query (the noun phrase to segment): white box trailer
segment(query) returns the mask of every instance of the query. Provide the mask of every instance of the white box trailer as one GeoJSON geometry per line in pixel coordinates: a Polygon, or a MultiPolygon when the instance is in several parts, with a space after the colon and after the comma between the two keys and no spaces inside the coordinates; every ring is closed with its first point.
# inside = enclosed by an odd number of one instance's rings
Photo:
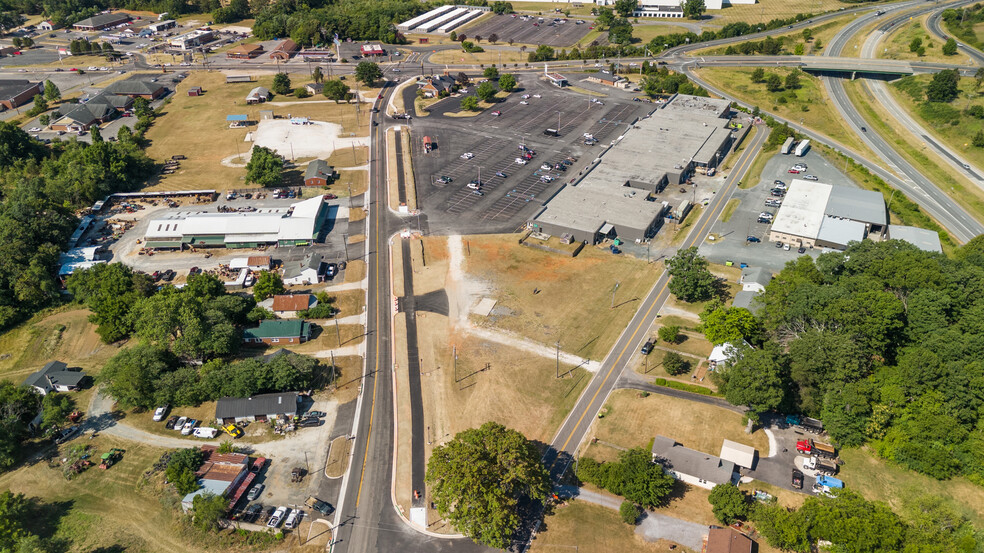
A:
{"type": "Polygon", "coordinates": [[[788,137],[783,144],[781,149],[781,153],[785,155],[790,153],[793,148],[795,141],[793,137],[788,137]]]}
{"type": "Polygon", "coordinates": [[[797,146],[795,150],[795,155],[799,157],[804,156],[809,149],[810,145],[810,140],[802,140],[797,146]]]}

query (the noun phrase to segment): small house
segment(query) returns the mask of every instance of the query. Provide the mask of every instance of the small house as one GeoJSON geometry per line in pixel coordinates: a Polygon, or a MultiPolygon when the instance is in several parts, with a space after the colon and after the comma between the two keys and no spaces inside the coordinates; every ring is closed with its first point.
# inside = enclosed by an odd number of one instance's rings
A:
{"type": "Polygon", "coordinates": [[[277,45],[271,53],[269,58],[281,61],[287,61],[299,51],[300,47],[292,39],[285,39],[277,44],[277,45]]]}
{"type": "Polygon", "coordinates": [[[49,32],[60,27],[49,20],[44,21],[40,22],[37,26],[39,30],[49,32]]]}
{"type": "Polygon", "coordinates": [[[711,490],[717,484],[732,484],[736,483],[738,476],[735,463],[712,455],[684,447],[672,439],[661,436],[656,436],[651,450],[653,461],[661,464],[668,474],[681,481],[711,490]]]}
{"type": "Polygon", "coordinates": [[[34,388],[42,395],[46,395],[51,392],[62,392],[77,391],[80,387],[87,375],[80,370],[70,370],[65,363],[58,361],[51,361],[45,365],[37,372],[33,373],[25,380],[24,385],[34,388]]]}
{"type": "Polygon", "coordinates": [[[188,96],[200,96],[204,94],[204,89],[203,91],[202,87],[196,86],[197,87],[193,87],[189,88],[188,92],[188,96]]]}
{"type": "Polygon", "coordinates": [[[751,553],[756,550],[754,541],[745,535],[729,527],[725,527],[711,526],[707,538],[704,548],[703,553],[751,553]]]}
{"type": "Polygon", "coordinates": [[[291,319],[287,320],[262,320],[257,327],[245,329],[243,333],[243,341],[247,344],[298,344],[306,341],[310,338],[311,324],[301,319],[291,319]]]}
{"type": "Polygon", "coordinates": [[[318,159],[310,162],[307,166],[304,177],[304,184],[307,186],[326,186],[334,181],[334,168],[328,164],[325,160],[318,159]]]}
{"type": "Polygon", "coordinates": [[[301,261],[293,262],[285,265],[283,277],[282,278],[285,285],[294,285],[315,284],[321,281],[323,273],[323,256],[319,254],[308,253],[301,261]]]}
{"type": "Polygon", "coordinates": [[[284,418],[289,419],[296,415],[299,398],[297,392],[282,392],[256,395],[251,397],[243,398],[222,398],[217,401],[215,417],[224,424],[230,424],[236,422],[265,422],[284,418]]]}
{"type": "Polygon", "coordinates": [[[763,267],[747,267],[742,270],[741,277],[742,291],[764,292],[766,287],[772,279],[772,273],[763,267]]]}
{"type": "Polygon", "coordinates": [[[311,294],[290,294],[286,295],[278,295],[274,296],[272,304],[272,310],[274,314],[281,318],[294,318],[298,317],[298,313],[314,307],[318,304],[317,298],[311,294]]]}
{"type": "Polygon", "coordinates": [[[443,93],[452,93],[456,84],[455,79],[447,75],[436,75],[427,77],[424,82],[419,88],[427,98],[432,98],[438,96],[443,93]]]}
{"type": "Polygon", "coordinates": [[[321,94],[324,88],[322,83],[307,83],[304,87],[310,95],[314,95],[321,94]]]}
{"type": "Polygon", "coordinates": [[[273,98],[269,90],[264,87],[254,87],[246,97],[246,104],[256,104],[268,101],[273,98]]]}

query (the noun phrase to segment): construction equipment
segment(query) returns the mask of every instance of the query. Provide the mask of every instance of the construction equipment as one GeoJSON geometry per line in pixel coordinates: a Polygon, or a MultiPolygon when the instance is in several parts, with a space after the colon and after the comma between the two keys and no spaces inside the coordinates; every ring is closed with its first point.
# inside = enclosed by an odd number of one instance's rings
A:
{"type": "Polygon", "coordinates": [[[109,468],[121,460],[125,451],[125,450],[118,448],[112,448],[109,452],[105,453],[101,456],[101,462],[98,468],[105,470],[109,468]]]}
{"type": "Polygon", "coordinates": [[[291,472],[291,482],[296,483],[301,482],[306,472],[303,467],[294,467],[291,472]]]}

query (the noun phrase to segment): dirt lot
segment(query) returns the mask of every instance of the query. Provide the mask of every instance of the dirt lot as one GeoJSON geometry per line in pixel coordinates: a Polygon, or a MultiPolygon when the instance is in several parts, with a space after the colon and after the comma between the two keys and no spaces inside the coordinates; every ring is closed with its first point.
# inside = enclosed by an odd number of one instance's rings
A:
{"type": "Polygon", "coordinates": [[[755,447],[763,457],[769,454],[768,438],[761,429],[750,435],[745,434],[741,415],[721,408],[655,394],[642,398],[639,392],[631,390],[619,390],[612,393],[603,411],[606,415],[594,422],[589,435],[600,442],[592,444],[587,439],[583,455],[600,460],[614,460],[620,451],[614,446],[625,448],[646,447],[657,434],[672,438],[686,447],[715,455],[720,452],[722,440],[727,439],[755,447]]]}
{"type": "MultiPolygon", "coordinates": [[[[172,101],[163,108],[164,115],[158,118],[147,134],[150,143],[147,154],[158,161],[178,154],[188,156],[181,163],[180,171],[151,183],[151,189],[184,190],[207,188],[223,189],[244,187],[245,168],[233,163],[225,165],[221,161],[248,153],[252,143],[244,141],[247,133],[258,130],[255,125],[242,129],[230,129],[226,120],[228,114],[247,114],[250,121],[260,121],[260,110],[273,110],[278,117],[301,116],[338,125],[341,137],[368,137],[369,127],[368,117],[363,116],[357,125],[355,104],[336,104],[318,95],[304,100],[277,96],[269,103],[246,106],[244,97],[255,86],[271,87],[273,76],[264,76],[253,82],[226,84],[224,74],[220,72],[192,72],[178,87],[172,101]],[[187,97],[187,89],[194,86],[202,86],[206,92],[202,97],[187,97]]],[[[340,142],[334,146],[323,141],[318,144],[325,152],[344,145],[340,142]]],[[[294,74],[292,80],[298,83],[310,81],[309,75],[294,74]]],[[[299,150],[302,144],[299,140],[295,145],[299,150]]]]}
{"type": "Polygon", "coordinates": [[[599,248],[585,247],[577,257],[572,258],[520,246],[516,242],[518,235],[469,236],[466,240],[465,262],[468,278],[487,284],[488,295],[498,303],[489,317],[476,322],[481,325],[510,331],[551,347],[559,340],[561,350],[598,361],[606,355],[637,309],[638,303],[650,290],[658,275],[656,270],[644,261],[627,256],[615,256],[599,248]],[[618,286],[612,301],[616,281],[618,286]]]}

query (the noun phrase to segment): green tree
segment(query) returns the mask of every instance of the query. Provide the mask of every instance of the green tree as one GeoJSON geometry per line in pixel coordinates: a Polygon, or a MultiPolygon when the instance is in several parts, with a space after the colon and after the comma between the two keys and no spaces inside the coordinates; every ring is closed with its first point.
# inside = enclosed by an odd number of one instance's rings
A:
{"type": "Polygon", "coordinates": [[[98,124],[94,124],[90,129],[90,137],[92,143],[96,143],[103,142],[103,138],[102,138],[100,129],[98,124]]]}
{"type": "MultiPolygon", "coordinates": [[[[7,470],[15,464],[22,453],[21,442],[28,437],[28,424],[37,414],[40,402],[40,398],[36,391],[31,388],[15,386],[12,382],[0,380],[0,470],[7,470]]],[[[3,516],[0,516],[0,527],[2,527],[3,516]]]]}
{"type": "Polygon", "coordinates": [[[809,42],[813,37],[813,31],[812,29],[807,27],[802,30],[802,36],[804,40],[805,41],[809,42]]]}
{"type": "Polygon", "coordinates": [[[50,123],[50,115],[46,113],[40,115],[38,119],[40,124],[45,127],[47,127],[50,123]]]}
{"type": "Polygon", "coordinates": [[[755,336],[758,330],[758,324],[753,315],[747,309],[731,307],[725,308],[721,300],[713,300],[706,305],[700,316],[701,323],[697,329],[704,333],[707,340],[716,345],[732,342],[737,343],[755,336]]]}
{"type": "Polygon", "coordinates": [[[49,107],[47,102],[42,94],[35,94],[33,101],[33,105],[31,109],[26,113],[30,116],[36,116],[48,110],[49,107]]]}
{"type": "Polygon", "coordinates": [[[506,92],[510,92],[515,89],[517,83],[516,79],[514,75],[509,73],[505,73],[500,76],[498,82],[500,88],[506,92]]]}
{"type": "Polygon", "coordinates": [[[623,501],[619,508],[619,514],[622,521],[628,525],[635,526],[641,513],[641,509],[635,504],[629,501],[623,501]]]}
{"type": "Polygon", "coordinates": [[[32,501],[22,494],[15,494],[8,490],[0,492],[0,551],[9,551],[13,553],[19,541],[30,535],[25,526],[30,518],[32,501]]]}
{"type": "Polygon", "coordinates": [[[382,71],[376,63],[366,61],[362,61],[356,66],[355,73],[356,79],[361,82],[370,87],[374,85],[376,81],[382,77],[382,71]]]}
{"type": "Polygon", "coordinates": [[[684,14],[687,18],[692,19],[699,20],[706,11],[706,6],[704,0],[685,0],[683,7],[684,14]]]}
{"type": "Polygon", "coordinates": [[[690,369],[690,364],[679,353],[670,351],[665,353],[663,359],[663,367],[667,373],[674,376],[687,373],[690,369]]]}
{"type": "Polygon", "coordinates": [[[153,293],[154,283],[148,275],[134,272],[127,266],[121,263],[98,264],[86,269],[74,272],[68,279],[66,286],[75,299],[86,305],[90,311],[89,321],[97,325],[96,331],[105,343],[112,343],[128,337],[133,332],[133,323],[130,317],[130,310],[135,303],[153,293]]]}
{"type": "Polygon", "coordinates": [[[273,92],[280,95],[288,95],[291,91],[291,81],[287,73],[279,72],[274,77],[272,87],[271,86],[273,92]]]}
{"type": "Polygon", "coordinates": [[[753,70],[751,76],[752,82],[757,83],[763,82],[765,79],[765,71],[763,67],[758,67],[753,70]]]}
{"type": "Polygon", "coordinates": [[[614,10],[620,17],[625,18],[632,17],[635,11],[638,7],[638,0],[616,0],[614,6],[614,10]]]}
{"type": "Polygon", "coordinates": [[[476,94],[482,101],[489,102],[493,101],[497,92],[497,88],[493,81],[489,80],[482,83],[477,86],[475,92],[476,94]]]}
{"type": "Polygon", "coordinates": [[[42,411],[43,409],[42,424],[42,428],[56,428],[61,426],[67,421],[69,416],[75,409],[76,405],[74,399],[70,396],[66,394],[56,393],[50,393],[45,395],[42,401],[42,411]]]}
{"type": "MultiPolygon", "coordinates": [[[[794,50],[794,55],[800,56],[804,54],[805,50],[804,44],[800,43],[799,43],[795,45],[794,50]]],[[[793,76],[793,74],[791,74],[787,76],[787,82],[789,78],[793,76]]]]}
{"type": "Polygon", "coordinates": [[[707,268],[707,260],[699,255],[696,246],[676,252],[675,256],[666,261],[667,270],[671,278],[668,287],[671,293],[680,299],[689,303],[707,300],[715,293],[716,278],[707,268]]]}
{"type": "Polygon", "coordinates": [[[631,43],[633,30],[632,24],[626,18],[618,18],[610,25],[609,30],[608,39],[610,43],[625,46],[627,46],[631,43]]]}
{"type": "Polygon", "coordinates": [[[923,41],[922,41],[921,37],[916,37],[912,39],[909,45],[910,52],[914,53],[918,52],[923,45],[923,41]]]}
{"type": "Polygon", "coordinates": [[[262,301],[270,297],[284,293],[285,289],[283,281],[279,273],[271,271],[261,271],[257,277],[254,287],[254,297],[257,302],[262,301]]]}
{"type": "Polygon", "coordinates": [[[942,52],[944,55],[951,56],[956,54],[958,49],[955,39],[951,37],[946,42],[942,47],[942,52]]]}
{"type": "Polygon", "coordinates": [[[201,465],[204,460],[204,452],[197,448],[188,448],[174,451],[169,458],[168,463],[165,469],[165,475],[168,481],[174,484],[180,494],[184,495],[192,492],[196,490],[200,487],[194,473],[201,465]]]}
{"type": "Polygon", "coordinates": [[[207,492],[194,497],[192,510],[194,525],[203,530],[210,531],[218,530],[221,528],[220,521],[227,511],[228,505],[228,500],[221,495],[207,492]]]}
{"type": "Polygon", "coordinates": [[[498,42],[500,37],[495,33],[491,33],[488,37],[488,42],[494,45],[498,42]]]}
{"type": "Polygon", "coordinates": [[[61,94],[59,89],[51,80],[46,80],[44,88],[44,95],[47,100],[53,102],[61,99],[61,94]]]}
{"type": "Polygon", "coordinates": [[[303,99],[312,96],[306,87],[298,87],[293,90],[293,95],[297,98],[303,99]]]}
{"type": "Polygon", "coordinates": [[[723,368],[719,367],[712,374],[728,402],[737,405],[747,406],[755,416],[769,411],[778,409],[786,403],[788,384],[788,371],[786,358],[774,346],[761,349],[741,349],[734,361],[723,368]]]}
{"type": "Polygon", "coordinates": [[[322,83],[324,80],[324,75],[320,67],[321,66],[316,66],[312,73],[312,80],[316,83],[322,83]]]}
{"type": "Polygon", "coordinates": [[[596,19],[596,25],[600,27],[607,27],[611,25],[615,20],[615,16],[612,10],[608,8],[601,8],[598,12],[596,19]]]}
{"type": "Polygon", "coordinates": [[[117,133],[116,137],[119,142],[124,143],[134,143],[136,139],[131,128],[125,125],[121,125],[117,133]]]}
{"type": "Polygon", "coordinates": [[[655,508],[663,503],[672,490],[675,481],[658,463],[654,463],[651,452],[643,448],[634,448],[620,452],[618,462],[599,463],[591,458],[582,458],[577,467],[577,477],[584,482],[592,483],[632,502],[648,508],[655,508]]]}
{"type": "Polygon", "coordinates": [[[984,67],[981,67],[976,70],[974,78],[975,78],[975,85],[977,89],[981,88],[982,84],[984,84],[984,67]]]}
{"type": "Polygon", "coordinates": [[[814,41],[813,50],[814,52],[819,51],[822,49],[823,45],[822,40],[818,38],[814,41]]]}
{"type": "Polygon", "coordinates": [[[461,99],[460,104],[460,109],[467,111],[477,111],[481,109],[478,104],[478,98],[475,96],[466,96],[461,99]]]}
{"type": "Polygon", "coordinates": [[[336,103],[342,100],[346,100],[349,98],[350,90],[349,86],[341,80],[333,79],[324,83],[323,94],[328,98],[336,101],[336,103]]]}
{"type": "Polygon", "coordinates": [[[485,68],[483,72],[483,76],[487,79],[493,80],[498,79],[500,75],[498,69],[493,66],[485,68]]]}
{"type": "Polygon", "coordinates": [[[984,131],[979,130],[972,138],[972,142],[973,146],[980,148],[984,148],[984,131]]]}
{"type": "Polygon", "coordinates": [[[520,506],[525,500],[542,501],[550,489],[550,479],[537,448],[520,433],[493,422],[487,422],[479,428],[459,432],[451,441],[435,448],[428,463],[426,478],[434,497],[438,512],[458,530],[478,542],[494,548],[504,549],[511,544],[511,538],[520,525],[520,506]]]}
{"type": "Polygon", "coordinates": [[[714,486],[708,498],[712,506],[712,510],[717,520],[723,524],[728,525],[741,520],[746,520],[749,514],[751,505],[749,498],[745,493],[736,486],[729,483],[714,486]]]}
{"type": "Polygon", "coordinates": [[[959,78],[959,72],[955,69],[950,70],[942,70],[935,74],[926,89],[927,99],[931,102],[950,102],[958,96],[959,92],[958,88],[959,78]]]}
{"type": "Polygon", "coordinates": [[[781,78],[778,74],[770,73],[766,76],[765,81],[766,89],[771,92],[781,91],[783,87],[783,82],[781,78]]]}
{"type": "Polygon", "coordinates": [[[275,186],[281,184],[283,171],[284,161],[282,157],[273,150],[269,148],[261,146],[254,146],[251,151],[251,155],[246,167],[247,171],[246,178],[247,182],[255,183],[265,187],[275,186]]]}
{"type": "Polygon", "coordinates": [[[158,381],[161,376],[174,368],[176,363],[173,357],[166,351],[148,344],[139,344],[121,350],[108,361],[99,376],[99,380],[105,383],[107,391],[121,407],[136,407],[146,409],[154,407],[158,381]]]}
{"type": "Polygon", "coordinates": [[[665,342],[670,343],[677,343],[680,338],[680,327],[676,325],[667,325],[659,328],[658,333],[659,338],[665,342]]]}

